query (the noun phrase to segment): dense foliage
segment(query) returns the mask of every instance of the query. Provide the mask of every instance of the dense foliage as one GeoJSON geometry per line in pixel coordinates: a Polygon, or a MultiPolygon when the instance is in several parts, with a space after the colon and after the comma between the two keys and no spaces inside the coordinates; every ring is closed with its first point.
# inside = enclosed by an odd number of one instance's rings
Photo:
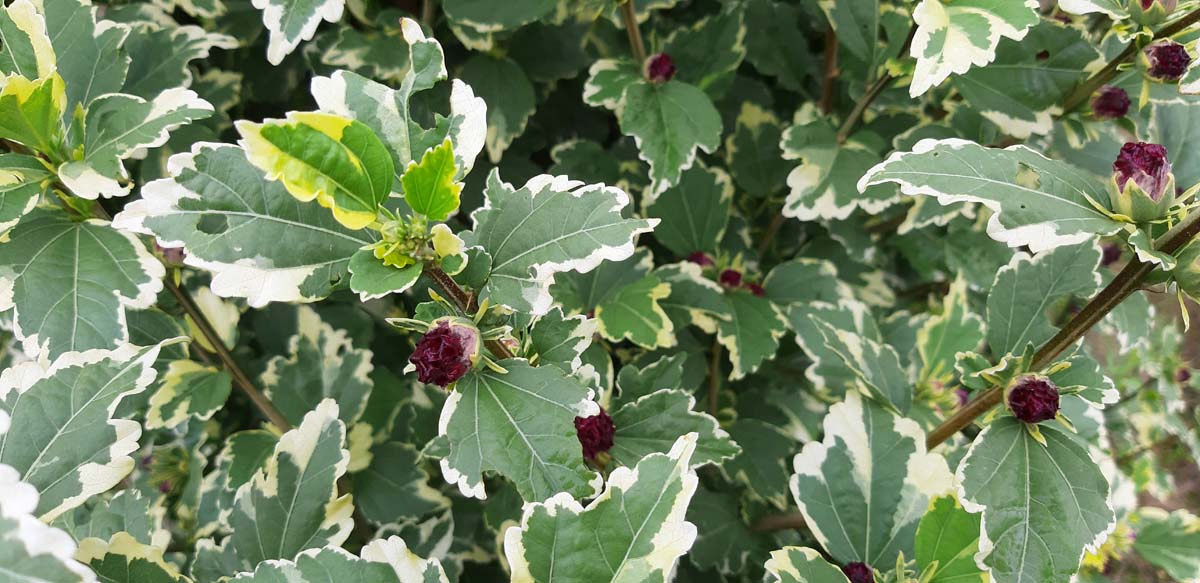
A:
{"type": "Polygon", "coordinates": [[[1200,4],[1197,0],[114,0],[10,0],[0,7],[0,358],[0,580],[63,582],[567,582],[984,583],[1200,580],[1200,392],[1185,359],[1188,298],[1200,296],[1200,149],[1200,4]]]}

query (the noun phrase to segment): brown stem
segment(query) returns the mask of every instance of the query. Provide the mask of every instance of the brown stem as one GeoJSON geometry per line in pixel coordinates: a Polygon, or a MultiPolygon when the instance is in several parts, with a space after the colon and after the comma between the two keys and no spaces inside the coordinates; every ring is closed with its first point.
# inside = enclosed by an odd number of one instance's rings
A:
{"type": "Polygon", "coordinates": [[[715,417],[719,408],[719,390],[721,385],[720,370],[722,347],[718,340],[714,340],[710,353],[709,370],[708,405],[709,413],[715,417]]]}
{"type": "MultiPolygon", "coordinates": [[[[439,267],[427,263],[424,269],[423,273],[434,281],[452,303],[464,314],[473,314],[479,309],[473,294],[463,289],[451,276],[447,274],[439,267]]],[[[504,344],[497,340],[487,340],[484,345],[497,357],[503,359],[512,358],[516,356],[504,344]]]]}
{"type": "Polygon", "coordinates": [[[637,21],[636,10],[633,0],[625,0],[621,5],[621,9],[623,21],[627,33],[632,54],[635,61],[640,66],[644,66],[647,57],[644,44],[637,21]]]}
{"type": "Polygon", "coordinates": [[[761,518],[752,525],[750,529],[755,532],[769,532],[785,530],[797,530],[805,527],[805,521],[803,515],[798,512],[793,512],[789,513],[776,515],[768,515],[761,518]]]}
{"type": "MultiPolygon", "coordinates": [[[[1102,68],[1074,89],[1065,99],[1063,103],[1063,111],[1067,113],[1074,111],[1085,103],[1096,90],[1116,76],[1120,65],[1132,58],[1136,55],[1138,48],[1136,41],[1131,41],[1124,50],[1102,68]]],[[[1200,9],[1196,9],[1158,31],[1153,38],[1156,40],[1171,37],[1186,29],[1200,20],[1200,9]]]]}
{"type": "MultiPolygon", "coordinates": [[[[1043,369],[1063,352],[1073,345],[1108,313],[1139,288],[1140,284],[1155,268],[1153,264],[1143,263],[1135,258],[1128,265],[1052,338],[1038,350],[1030,364],[1031,371],[1043,369]]],[[[995,385],[967,404],[928,434],[926,444],[927,449],[931,449],[944,442],[1003,400],[1003,388],[995,385]]],[[[1155,249],[1172,255],[1180,250],[1200,232],[1200,211],[1190,215],[1156,241],[1155,249]]]]}
{"type": "Polygon", "coordinates": [[[818,106],[821,112],[826,115],[830,114],[833,108],[833,101],[835,94],[836,80],[840,72],[838,65],[838,38],[835,30],[831,26],[826,31],[824,50],[824,74],[821,95],[818,106]]]}
{"type": "MultiPolygon", "coordinates": [[[[839,128],[837,135],[837,140],[839,144],[845,143],[869,106],[895,79],[888,73],[884,73],[873,83],[856,103],[854,108],[839,128]]],[[[903,55],[909,50],[917,30],[917,26],[915,22],[910,29],[907,37],[898,54],[903,55]]]]}
{"type": "Polygon", "coordinates": [[[436,16],[436,6],[437,0],[422,0],[421,22],[432,30],[436,16]]]}
{"type": "Polygon", "coordinates": [[[777,212],[773,217],[771,223],[769,224],[757,249],[757,254],[760,259],[764,256],[784,222],[785,218],[782,212],[777,212]]]}

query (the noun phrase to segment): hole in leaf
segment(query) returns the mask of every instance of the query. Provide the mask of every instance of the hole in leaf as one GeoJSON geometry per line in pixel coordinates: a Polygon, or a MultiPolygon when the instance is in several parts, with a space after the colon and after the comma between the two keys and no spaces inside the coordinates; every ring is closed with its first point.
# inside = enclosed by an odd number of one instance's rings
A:
{"type": "Polygon", "coordinates": [[[197,229],[206,234],[213,235],[218,235],[228,230],[228,222],[225,216],[218,215],[204,215],[197,224],[197,229]]]}

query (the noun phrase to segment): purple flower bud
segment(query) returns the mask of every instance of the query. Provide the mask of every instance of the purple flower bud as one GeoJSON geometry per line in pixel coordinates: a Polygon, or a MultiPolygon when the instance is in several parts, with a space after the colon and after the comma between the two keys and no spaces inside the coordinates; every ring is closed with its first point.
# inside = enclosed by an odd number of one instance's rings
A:
{"type": "Polygon", "coordinates": [[[1093,97],[1091,104],[1094,116],[1100,120],[1120,118],[1126,116],[1131,105],[1131,100],[1124,89],[1113,86],[1103,86],[1093,97]]]}
{"type": "Polygon", "coordinates": [[[1152,43],[1143,50],[1147,74],[1152,80],[1163,82],[1176,82],[1183,76],[1191,62],[1191,58],[1183,44],[1168,39],[1164,39],[1152,43]]]}
{"type": "Polygon", "coordinates": [[[594,459],[598,453],[606,452],[613,446],[613,437],[615,433],[615,425],[610,417],[602,407],[598,414],[590,417],[576,417],[574,421],[577,432],[577,436],[583,448],[583,456],[588,459],[594,459]]]}
{"type": "Polygon", "coordinates": [[[746,285],[746,289],[754,295],[758,297],[765,297],[765,290],[760,284],[754,283],[750,283],[746,285]]]}
{"type": "Polygon", "coordinates": [[[687,257],[687,261],[694,263],[702,267],[706,267],[714,265],[713,259],[705,253],[701,251],[695,251],[687,257]]]}
{"type": "Polygon", "coordinates": [[[724,269],[719,275],[718,279],[720,284],[732,288],[740,287],[742,282],[742,274],[736,270],[730,269],[724,269]]]}
{"type": "Polygon", "coordinates": [[[1129,142],[1122,147],[1113,165],[1113,169],[1118,189],[1124,190],[1127,183],[1131,180],[1135,183],[1154,201],[1160,201],[1168,184],[1172,167],[1167,158],[1167,150],[1162,145],[1143,142],[1129,142]]]}
{"type": "Polygon", "coordinates": [[[1102,256],[1101,265],[1107,267],[1112,265],[1121,259],[1123,253],[1120,245],[1114,242],[1107,242],[1102,245],[1102,256]]]}
{"type": "Polygon", "coordinates": [[[1183,384],[1188,383],[1191,379],[1192,375],[1190,369],[1186,367],[1180,367],[1176,372],[1175,377],[1176,383],[1183,384]]]}
{"type": "Polygon", "coordinates": [[[676,72],[676,67],[671,57],[666,53],[658,53],[648,58],[645,65],[645,75],[651,82],[658,83],[664,83],[671,80],[676,72]]]}
{"type": "Polygon", "coordinates": [[[962,388],[958,388],[955,392],[956,398],[957,396],[959,406],[965,406],[969,401],[970,396],[968,391],[962,388]]]}
{"type": "Polygon", "coordinates": [[[852,562],[842,568],[844,574],[851,583],[874,583],[874,574],[872,568],[861,562],[852,562]]]}
{"type": "Polygon", "coordinates": [[[480,342],[478,330],[471,324],[449,319],[441,319],[420,340],[408,361],[416,368],[419,381],[444,387],[460,379],[473,367],[479,356],[480,342]]]}
{"type": "Polygon", "coordinates": [[[1035,375],[1028,375],[1018,378],[1008,393],[1008,407],[1016,418],[1027,423],[1038,423],[1055,418],[1059,409],[1060,399],[1058,389],[1054,383],[1047,378],[1035,375]]]}

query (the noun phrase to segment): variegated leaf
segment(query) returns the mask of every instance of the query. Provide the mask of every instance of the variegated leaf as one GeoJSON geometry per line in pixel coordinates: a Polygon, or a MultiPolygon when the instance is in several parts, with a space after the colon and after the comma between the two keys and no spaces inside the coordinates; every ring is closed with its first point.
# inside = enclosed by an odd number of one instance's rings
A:
{"type": "MultiPolygon", "coordinates": [[[[0,572],[12,581],[71,583],[97,583],[97,578],[93,572],[72,558],[77,547],[68,533],[47,525],[35,517],[34,513],[39,506],[39,492],[31,485],[21,481],[19,473],[9,466],[0,463],[0,491],[5,493],[0,498],[0,549],[0,572]]],[[[0,422],[4,413],[0,410],[0,422]]]]}
{"type": "Polygon", "coordinates": [[[403,539],[397,536],[373,540],[362,548],[358,557],[336,546],[332,546],[304,551],[293,560],[272,561],[261,563],[253,571],[240,574],[231,581],[244,583],[325,583],[333,581],[369,581],[373,583],[449,583],[442,566],[437,559],[422,559],[410,550],[403,539]]]}

